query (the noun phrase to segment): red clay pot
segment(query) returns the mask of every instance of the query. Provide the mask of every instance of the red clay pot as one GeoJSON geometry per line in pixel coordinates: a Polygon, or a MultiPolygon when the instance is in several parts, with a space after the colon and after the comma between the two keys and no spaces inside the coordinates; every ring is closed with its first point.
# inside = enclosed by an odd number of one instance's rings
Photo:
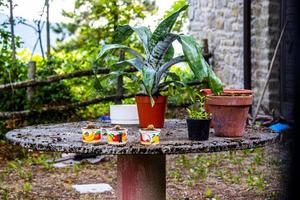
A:
{"type": "MultiPolygon", "coordinates": [[[[244,130],[250,106],[251,106],[253,99],[252,95],[245,95],[247,94],[235,96],[233,95],[229,95],[225,93],[225,95],[208,95],[206,98],[206,104],[208,105],[209,109],[212,114],[212,120],[215,131],[215,136],[232,137],[239,137],[243,135],[244,130]]],[[[250,91],[245,91],[248,92],[250,91]]],[[[242,94],[244,93],[239,93],[242,94]]]]}
{"type": "MultiPolygon", "coordinates": [[[[242,89],[224,89],[222,95],[252,95],[252,90],[242,89]]],[[[207,96],[212,94],[212,90],[210,89],[201,89],[200,91],[202,95],[207,96]]],[[[207,103],[205,101],[205,103],[204,107],[206,112],[212,113],[212,111],[207,103]]],[[[210,124],[210,127],[213,128],[214,126],[214,120],[212,120],[210,124]]]]}
{"type": "Polygon", "coordinates": [[[163,128],[164,124],[165,114],[166,110],[167,98],[168,97],[162,96],[153,97],[155,103],[154,107],[151,107],[150,98],[149,96],[136,96],[135,98],[137,106],[139,119],[139,123],[141,128],[147,128],[148,125],[153,124],[155,128],[163,128]]]}

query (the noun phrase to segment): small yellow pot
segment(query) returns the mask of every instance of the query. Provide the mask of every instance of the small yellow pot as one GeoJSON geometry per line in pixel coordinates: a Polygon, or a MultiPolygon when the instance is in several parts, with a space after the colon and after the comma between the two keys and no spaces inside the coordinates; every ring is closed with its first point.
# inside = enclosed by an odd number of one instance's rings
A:
{"type": "Polygon", "coordinates": [[[162,130],[158,129],[152,130],[139,129],[140,135],[140,143],[144,145],[154,145],[159,144],[160,138],[160,131],[162,130]]]}
{"type": "Polygon", "coordinates": [[[117,145],[123,145],[127,143],[127,133],[128,129],[123,128],[119,130],[111,129],[106,129],[107,131],[107,138],[108,144],[117,145]]]}
{"type": "Polygon", "coordinates": [[[102,129],[96,129],[82,128],[82,141],[86,143],[99,143],[101,141],[102,137],[102,129]]]}

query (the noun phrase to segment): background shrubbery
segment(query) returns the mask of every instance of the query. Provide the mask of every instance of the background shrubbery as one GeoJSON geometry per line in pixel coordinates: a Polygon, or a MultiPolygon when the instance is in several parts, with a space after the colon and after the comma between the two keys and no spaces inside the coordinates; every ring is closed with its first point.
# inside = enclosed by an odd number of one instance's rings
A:
{"type": "MultiPolygon", "coordinates": [[[[22,42],[22,38],[16,36],[17,58],[15,61],[12,57],[11,35],[8,22],[5,22],[0,25],[0,84],[4,84],[27,80],[27,69],[29,61],[35,61],[37,66],[36,75],[36,79],[42,79],[48,76],[68,73],[80,70],[92,69],[94,65],[98,65],[98,68],[105,67],[103,63],[96,63],[95,60],[97,54],[101,48],[101,44],[111,42],[114,31],[119,24],[139,24],[147,15],[155,13],[157,9],[153,0],[137,0],[133,5],[131,1],[113,0],[102,0],[100,4],[92,0],[76,0],[75,3],[76,12],[64,12],[63,15],[71,21],[68,23],[52,24],[52,29],[61,36],[52,50],[50,57],[44,59],[38,55],[32,55],[29,50],[20,48],[22,42]],[[90,7],[93,9],[82,11],[81,7],[90,7]],[[99,21],[106,21],[106,24],[99,25],[99,21]]],[[[37,110],[44,106],[49,105],[53,106],[66,104],[114,94],[116,93],[116,78],[120,69],[112,68],[114,72],[107,76],[87,77],[75,78],[61,81],[44,86],[36,86],[33,101],[28,102],[25,88],[19,89],[12,89],[0,92],[0,111],[4,111],[37,110]]],[[[53,113],[46,113],[25,119],[2,119],[0,122],[0,138],[8,129],[23,125],[81,119],[95,118],[108,112],[109,106],[112,102],[107,102],[76,109],[67,112],[53,113]]],[[[165,93],[169,95],[169,102],[173,105],[179,105],[186,104],[190,102],[189,96],[193,94],[195,90],[175,84],[170,86],[165,93]]],[[[193,80],[192,74],[187,67],[181,66],[174,66],[171,70],[172,76],[183,82],[193,80]]],[[[139,77],[137,73],[137,80],[133,81],[130,74],[124,74],[124,85],[125,93],[137,93],[139,89],[139,77]]],[[[143,48],[136,42],[135,37],[126,42],[136,49],[143,48]]],[[[175,31],[180,31],[186,17],[185,14],[175,27],[175,31]]],[[[186,3],[185,0],[179,0],[173,5],[172,10],[176,9],[186,3]]],[[[106,62],[113,62],[120,58],[117,53],[106,62]]],[[[123,100],[124,103],[133,103],[134,99],[123,100]]],[[[4,3],[0,6],[5,7],[4,3]]]]}

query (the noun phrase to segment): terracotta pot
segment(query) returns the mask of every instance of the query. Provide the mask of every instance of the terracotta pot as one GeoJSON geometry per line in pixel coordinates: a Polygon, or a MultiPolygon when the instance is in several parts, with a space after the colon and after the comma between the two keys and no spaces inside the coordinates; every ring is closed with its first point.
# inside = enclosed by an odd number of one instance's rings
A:
{"type": "Polygon", "coordinates": [[[230,95],[208,95],[206,98],[206,104],[208,105],[209,109],[212,114],[212,121],[215,131],[215,136],[234,137],[239,137],[243,135],[244,130],[250,106],[251,106],[253,98],[252,95],[240,95],[236,96],[230,95]]]}
{"type": "MultiPolygon", "coordinates": [[[[222,95],[252,95],[252,90],[242,89],[224,89],[222,95]]],[[[202,89],[201,88],[200,93],[205,96],[210,95],[212,94],[212,90],[210,89],[202,89]]],[[[205,101],[205,103],[204,107],[206,112],[212,113],[212,111],[207,103],[205,101]]],[[[214,121],[212,120],[209,127],[214,128],[214,121]]]]}
{"type": "Polygon", "coordinates": [[[138,110],[139,122],[141,128],[147,128],[148,125],[153,124],[155,128],[163,128],[164,124],[165,114],[166,110],[167,98],[168,97],[162,96],[153,97],[155,103],[154,107],[151,107],[150,98],[149,96],[136,96],[135,98],[138,110]]]}

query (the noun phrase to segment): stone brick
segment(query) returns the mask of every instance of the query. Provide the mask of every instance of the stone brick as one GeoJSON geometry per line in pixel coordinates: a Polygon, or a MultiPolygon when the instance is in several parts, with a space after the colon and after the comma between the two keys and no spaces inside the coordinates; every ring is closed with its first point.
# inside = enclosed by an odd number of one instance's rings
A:
{"type": "Polygon", "coordinates": [[[237,17],[239,13],[239,7],[236,5],[234,5],[231,9],[231,14],[233,17],[237,17]]]}
{"type": "Polygon", "coordinates": [[[222,19],[217,19],[216,22],[216,28],[219,29],[223,29],[224,27],[224,20],[222,19]]]}
{"type": "MultiPolygon", "coordinates": [[[[190,25],[189,27],[190,33],[200,39],[204,37],[208,39],[210,48],[213,52],[213,59],[212,63],[217,75],[219,75],[227,87],[243,88],[243,0],[188,0],[191,5],[189,9],[194,11],[189,11],[193,16],[189,16],[190,20],[190,25]]],[[[251,41],[252,83],[256,104],[263,86],[275,46],[279,36],[280,20],[280,0],[253,0],[251,3],[251,41]]],[[[272,80],[266,93],[263,103],[266,107],[273,105],[279,102],[279,87],[275,87],[279,84],[279,73],[275,73],[271,76],[272,80]],[[272,100],[268,100],[270,92],[272,93],[272,100]]],[[[279,70],[279,60],[277,59],[275,65],[279,70]]]]}

